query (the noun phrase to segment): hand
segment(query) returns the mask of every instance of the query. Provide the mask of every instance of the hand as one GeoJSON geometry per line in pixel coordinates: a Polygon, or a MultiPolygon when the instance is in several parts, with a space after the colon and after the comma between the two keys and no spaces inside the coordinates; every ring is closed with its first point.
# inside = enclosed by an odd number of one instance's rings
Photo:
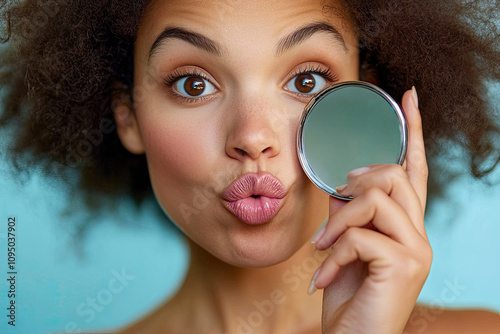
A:
{"type": "Polygon", "coordinates": [[[403,97],[402,105],[406,116],[409,132],[407,157],[404,166],[394,165],[379,165],[358,169],[348,174],[346,187],[340,191],[343,196],[353,195],[354,199],[346,204],[332,197],[330,201],[330,218],[323,231],[318,232],[315,243],[318,250],[332,249],[313,280],[315,288],[325,288],[323,302],[323,333],[367,333],[402,333],[429,272],[432,259],[432,251],[427,238],[424,225],[427,185],[427,169],[420,116],[415,92],[407,91],[403,97]]]}

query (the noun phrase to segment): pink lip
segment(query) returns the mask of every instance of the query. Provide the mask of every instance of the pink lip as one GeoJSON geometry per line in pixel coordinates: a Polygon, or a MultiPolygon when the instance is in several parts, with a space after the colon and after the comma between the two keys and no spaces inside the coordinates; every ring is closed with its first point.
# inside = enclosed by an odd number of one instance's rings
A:
{"type": "Polygon", "coordinates": [[[226,207],[237,217],[243,222],[250,225],[256,225],[269,222],[276,215],[283,203],[283,199],[286,194],[286,189],[279,180],[269,174],[256,174],[250,173],[244,175],[232,183],[222,194],[226,207]]]}

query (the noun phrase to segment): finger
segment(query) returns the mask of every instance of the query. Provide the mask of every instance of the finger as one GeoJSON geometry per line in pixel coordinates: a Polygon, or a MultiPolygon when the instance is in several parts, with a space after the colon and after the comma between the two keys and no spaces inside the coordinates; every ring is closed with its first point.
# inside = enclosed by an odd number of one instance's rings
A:
{"type": "MultiPolygon", "coordinates": [[[[338,211],[339,210],[349,202],[346,202],[346,201],[338,199],[334,197],[330,196],[329,201],[329,209],[330,215],[338,211]]],[[[325,223],[319,228],[311,239],[311,243],[315,244],[322,236],[325,230],[328,221],[325,223]]]]}
{"type": "Polygon", "coordinates": [[[427,165],[424,142],[421,116],[418,107],[418,97],[415,87],[405,93],[402,100],[402,104],[408,128],[408,146],[406,158],[406,169],[409,179],[413,186],[419,198],[423,211],[425,210],[427,193],[428,165],[427,165]]]}
{"type": "Polygon", "coordinates": [[[366,227],[371,223],[373,228],[399,243],[415,248],[421,237],[418,231],[402,207],[378,188],[372,188],[353,200],[338,211],[332,214],[320,238],[315,243],[316,248],[320,250],[326,249],[336,242],[339,236],[353,227],[366,227]]]}
{"type": "Polygon", "coordinates": [[[419,198],[409,179],[406,171],[400,165],[375,165],[351,171],[347,176],[347,187],[338,192],[344,196],[352,196],[355,198],[372,188],[378,188],[382,190],[402,207],[408,214],[410,218],[418,228],[423,232],[423,221],[424,215],[419,198]]]}
{"type": "Polygon", "coordinates": [[[330,254],[320,267],[321,268],[314,279],[314,286],[319,289],[327,287],[335,278],[340,268],[358,259],[369,264],[372,275],[377,273],[373,273],[373,269],[382,268],[389,265],[394,262],[392,258],[398,254],[404,253],[403,246],[377,232],[366,229],[353,227],[349,229],[333,246],[330,254]]]}

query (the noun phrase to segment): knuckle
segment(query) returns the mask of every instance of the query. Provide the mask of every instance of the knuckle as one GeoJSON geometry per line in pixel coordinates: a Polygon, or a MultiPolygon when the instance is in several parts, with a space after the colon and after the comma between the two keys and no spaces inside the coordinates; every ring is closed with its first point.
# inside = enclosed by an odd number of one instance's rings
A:
{"type": "Polygon", "coordinates": [[[347,241],[351,241],[356,239],[357,237],[357,229],[353,227],[351,227],[344,233],[344,237],[343,239],[347,241]]]}
{"type": "Polygon", "coordinates": [[[418,168],[419,171],[422,176],[423,177],[427,178],[428,174],[428,168],[425,149],[421,148],[422,149],[417,149],[410,155],[411,165],[415,167],[413,168],[418,168]]]}
{"type": "Polygon", "coordinates": [[[347,244],[351,246],[356,248],[360,241],[362,235],[361,231],[362,232],[360,228],[355,227],[351,227],[344,233],[340,241],[343,244],[347,244]]]}
{"type": "Polygon", "coordinates": [[[403,280],[412,280],[416,277],[420,276],[424,269],[421,264],[417,259],[412,257],[408,258],[399,258],[396,262],[393,268],[396,276],[403,280]]]}
{"type": "Polygon", "coordinates": [[[407,174],[404,168],[400,165],[392,165],[388,168],[393,179],[399,180],[400,179],[407,179],[407,174]]]}
{"type": "Polygon", "coordinates": [[[380,200],[381,196],[387,195],[384,191],[379,188],[375,187],[371,187],[367,189],[363,195],[364,199],[368,202],[372,203],[376,203],[380,200]]]}
{"type": "Polygon", "coordinates": [[[407,261],[406,270],[406,276],[413,278],[413,277],[417,277],[421,276],[426,270],[424,264],[416,258],[411,258],[407,261]]]}
{"type": "Polygon", "coordinates": [[[421,168],[420,172],[423,179],[426,180],[428,179],[429,175],[429,170],[427,164],[424,164],[421,168]]]}
{"type": "Polygon", "coordinates": [[[421,260],[428,272],[430,269],[433,259],[433,251],[430,245],[428,243],[426,246],[421,248],[419,251],[420,257],[421,255],[421,260]]]}
{"type": "Polygon", "coordinates": [[[399,259],[398,263],[395,267],[396,272],[399,277],[403,279],[410,280],[420,279],[426,277],[430,270],[430,263],[427,259],[420,256],[409,256],[407,257],[403,257],[399,259]]]}

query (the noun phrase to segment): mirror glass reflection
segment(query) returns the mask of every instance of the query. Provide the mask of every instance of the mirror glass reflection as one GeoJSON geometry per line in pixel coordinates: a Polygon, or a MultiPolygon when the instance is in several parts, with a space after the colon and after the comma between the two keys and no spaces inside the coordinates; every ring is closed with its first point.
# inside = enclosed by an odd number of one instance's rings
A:
{"type": "Polygon", "coordinates": [[[335,187],[347,183],[346,174],[353,169],[376,164],[402,164],[406,153],[406,124],[400,107],[389,95],[376,86],[363,82],[345,82],[327,88],[318,94],[306,107],[298,132],[298,149],[299,159],[304,170],[308,176],[316,185],[329,194],[342,199],[349,200],[336,193],[335,187]]]}

